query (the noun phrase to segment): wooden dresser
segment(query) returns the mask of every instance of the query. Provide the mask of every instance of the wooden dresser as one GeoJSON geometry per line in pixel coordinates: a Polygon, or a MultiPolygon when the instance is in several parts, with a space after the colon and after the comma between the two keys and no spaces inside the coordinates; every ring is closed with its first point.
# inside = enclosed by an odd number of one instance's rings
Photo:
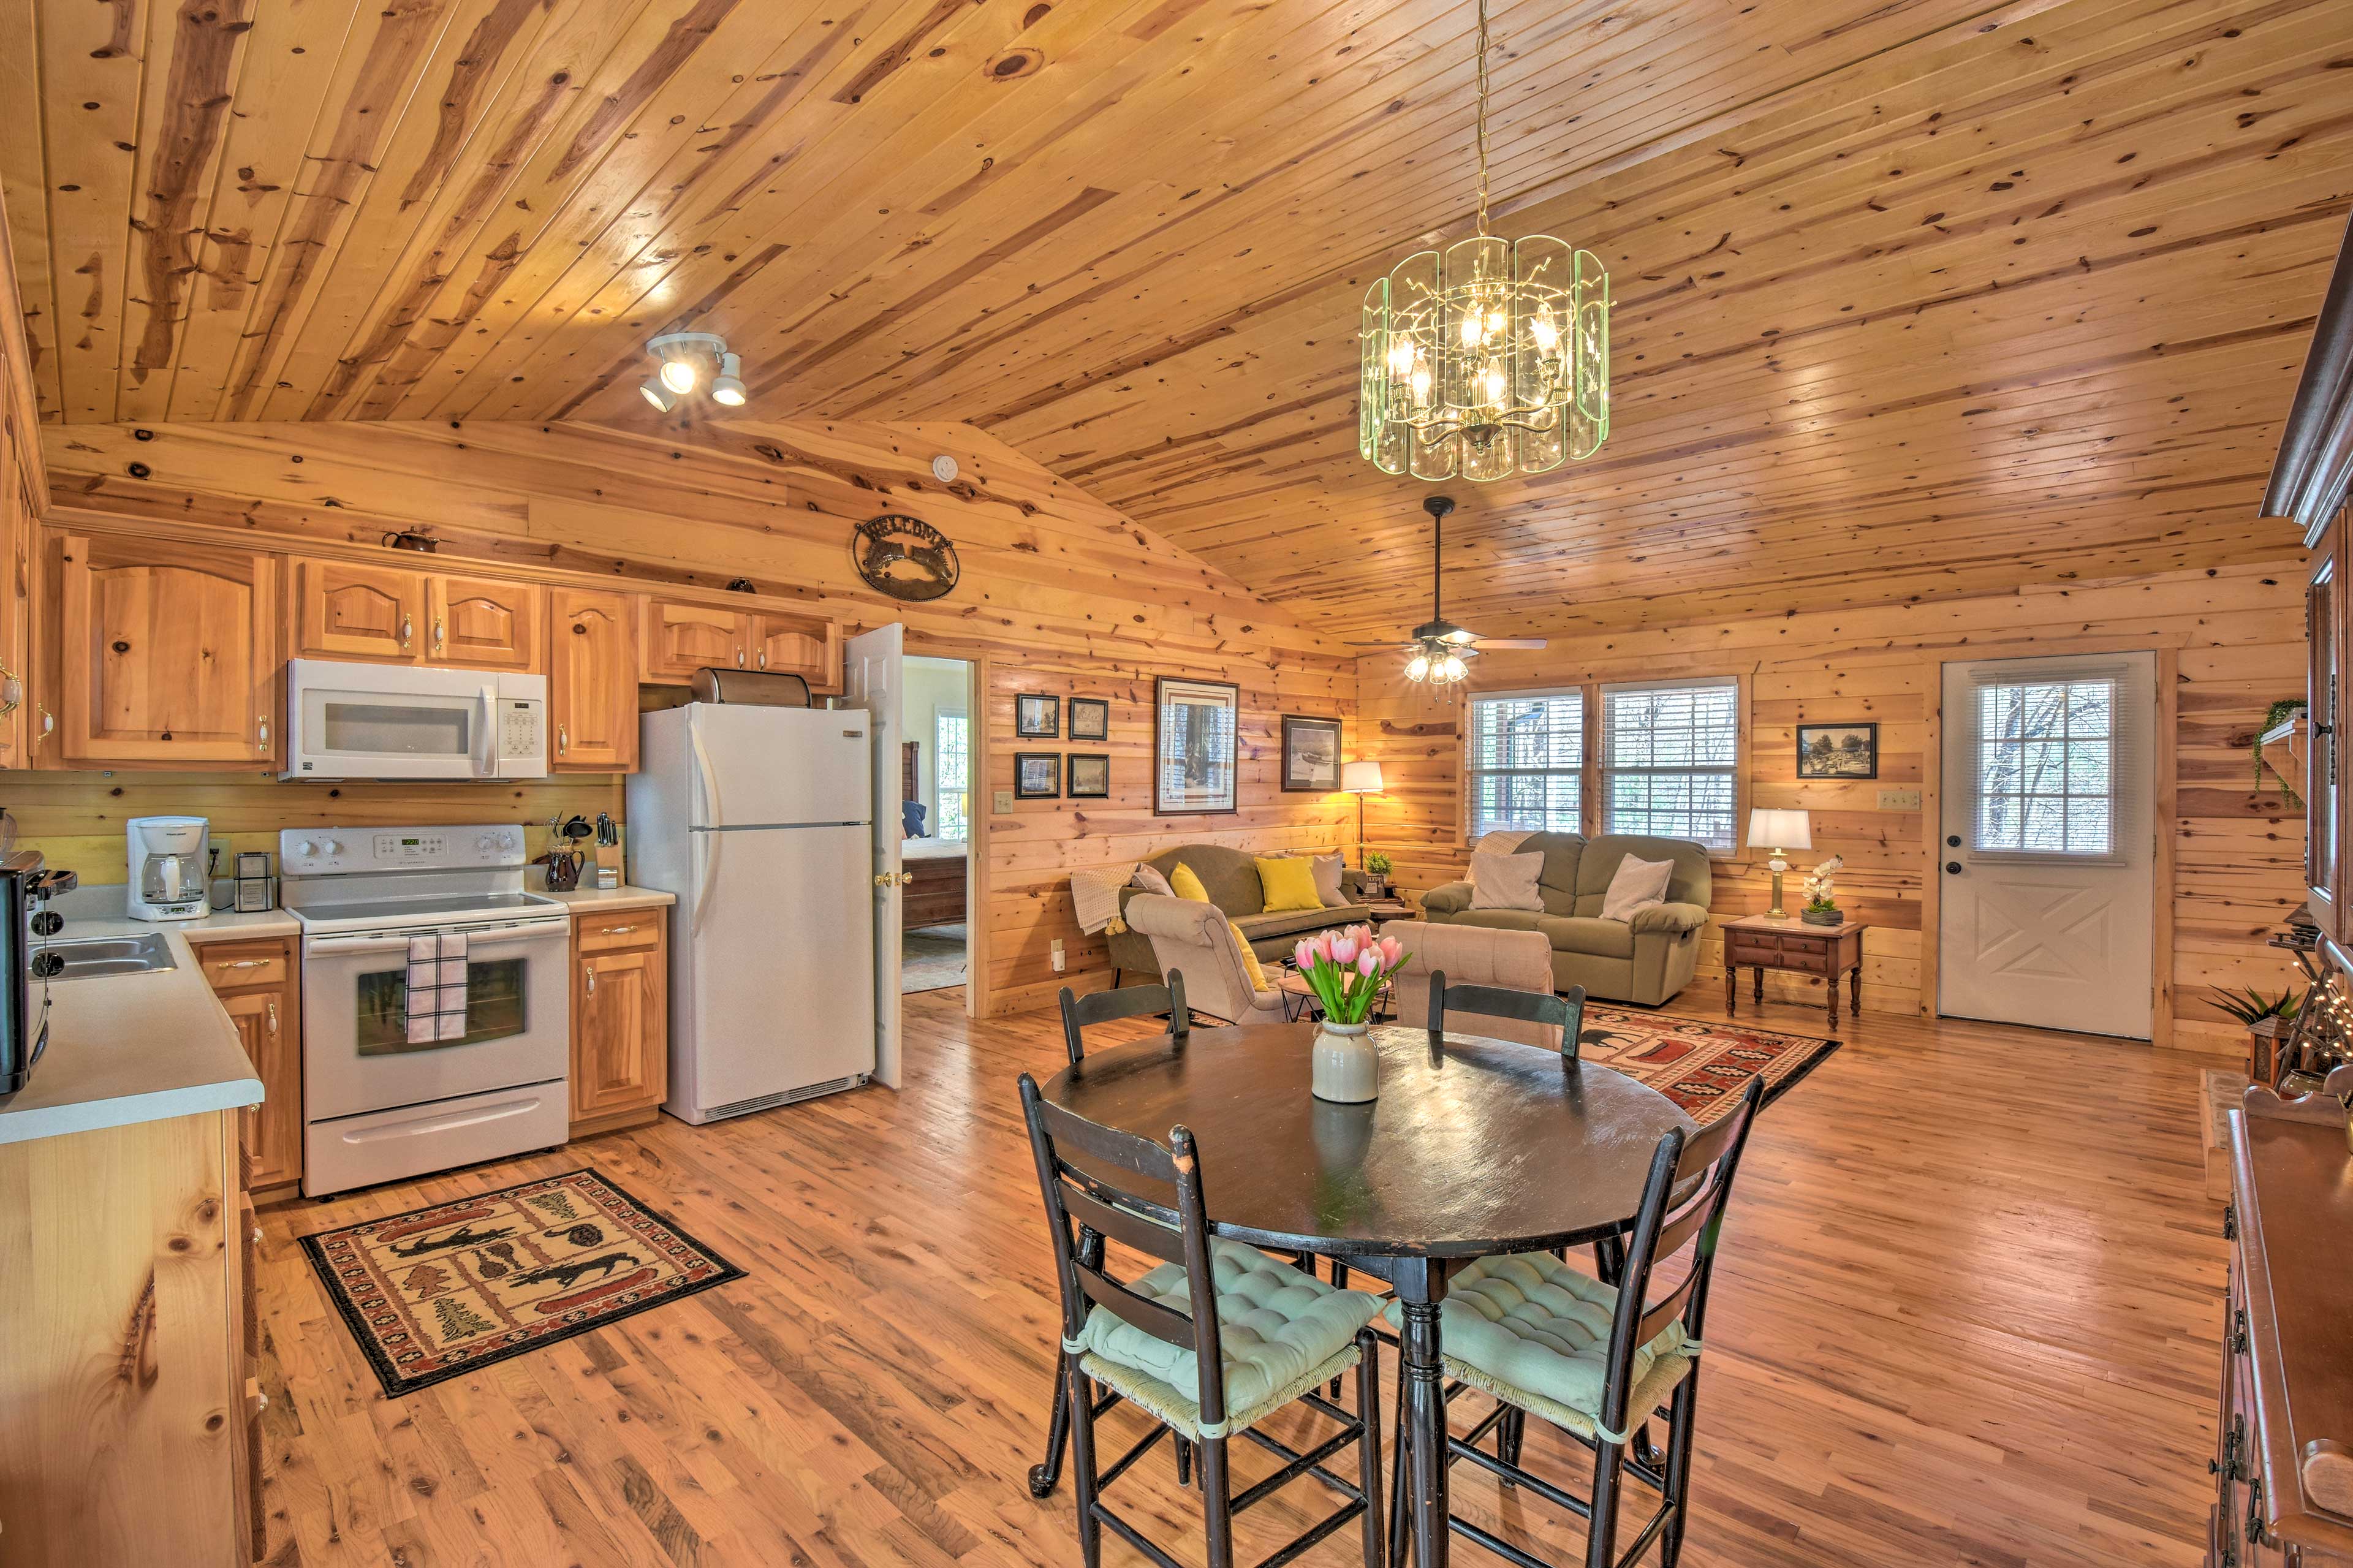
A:
{"type": "Polygon", "coordinates": [[[2232,1116],[2234,1144],[2233,1194],[2223,1226],[2234,1244],[2230,1269],[2208,1568],[2353,1568],[2353,1262],[2342,1242],[2353,1222],[2353,1153],[2348,1153],[2344,1106],[2324,1096],[2286,1102],[2258,1087],[2232,1116]]]}

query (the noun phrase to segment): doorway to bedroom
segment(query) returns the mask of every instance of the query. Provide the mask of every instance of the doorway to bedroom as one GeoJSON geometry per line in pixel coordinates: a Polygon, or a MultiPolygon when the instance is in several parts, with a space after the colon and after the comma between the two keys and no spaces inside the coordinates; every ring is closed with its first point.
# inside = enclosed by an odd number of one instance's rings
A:
{"type": "Polygon", "coordinates": [[[965,660],[912,655],[904,658],[902,745],[900,757],[902,873],[901,991],[902,994],[962,987],[966,984],[969,960],[969,855],[975,804],[973,779],[972,668],[965,660]]]}

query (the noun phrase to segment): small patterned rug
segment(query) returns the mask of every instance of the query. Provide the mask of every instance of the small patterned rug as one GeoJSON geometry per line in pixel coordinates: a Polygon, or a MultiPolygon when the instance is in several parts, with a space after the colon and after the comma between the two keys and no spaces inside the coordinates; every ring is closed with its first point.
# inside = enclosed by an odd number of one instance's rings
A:
{"type": "Polygon", "coordinates": [[[1794,1035],[1758,1028],[1726,1020],[1702,1020],[1588,1004],[1579,1037],[1582,1058],[1622,1071],[1666,1095],[1704,1127],[1730,1110],[1752,1076],[1765,1079],[1765,1104],[1769,1105],[1841,1045],[1838,1039],[1794,1035]]]}
{"type": "Polygon", "coordinates": [[[396,1398],[480,1367],[590,1331],[659,1305],[742,1277],[744,1273],[592,1170],[581,1171],[300,1238],[323,1286],[390,1397],[396,1398]]]}

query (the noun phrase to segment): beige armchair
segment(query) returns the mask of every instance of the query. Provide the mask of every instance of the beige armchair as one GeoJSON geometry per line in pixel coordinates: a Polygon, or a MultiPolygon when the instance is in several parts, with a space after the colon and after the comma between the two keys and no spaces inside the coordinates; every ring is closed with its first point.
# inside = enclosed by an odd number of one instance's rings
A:
{"type": "Polygon", "coordinates": [[[1236,1024],[1282,1022],[1285,1016],[1281,992],[1271,987],[1254,988],[1242,962],[1240,944],[1225,912],[1215,904],[1148,893],[1130,900],[1124,914],[1127,925],[1148,941],[1160,973],[1182,972],[1187,1004],[1192,1009],[1236,1024]]]}
{"type": "MultiPolygon", "coordinates": [[[[1549,995],[1554,994],[1553,946],[1544,934],[1532,931],[1509,931],[1472,925],[1391,922],[1380,927],[1379,935],[1396,938],[1411,956],[1393,978],[1394,1016],[1402,1026],[1420,1026],[1428,1016],[1431,973],[1442,971],[1449,985],[1483,985],[1549,995]]],[[[1477,1034],[1558,1050],[1562,1043],[1559,1026],[1485,1016],[1472,1020],[1467,1015],[1461,1027],[1477,1034]]]]}

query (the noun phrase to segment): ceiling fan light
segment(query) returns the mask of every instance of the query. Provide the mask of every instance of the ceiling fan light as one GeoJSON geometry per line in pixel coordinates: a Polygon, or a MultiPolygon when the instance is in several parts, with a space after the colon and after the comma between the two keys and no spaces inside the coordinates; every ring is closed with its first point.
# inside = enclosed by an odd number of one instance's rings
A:
{"type": "Polygon", "coordinates": [[[740,355],[729,352],[722,360],[720,374],[712,385],[711,395],[714,401],[730,407],[742,406],[746,401],[746,391],[740,378],[740,355]]]}
{"type": "Polygon", "coordinates": [[[1406,678],[1409,680],[1419,682],[1423,681],[1430,678],[1431,671],[1431,662],[1427,654],[1418,652],[1409,661],[1405,669],[1406,678]]]}
{"type": "Polygon", "coordinates": [[[1458,646],[1467,644],[1474,640],[1476,634],[1461,627],[1455,627],[1442,635],[1442,640],[1458,646]]]}
{"type": "Polygon", "coordinates": [[[638,389],[642,396],[657,410],[663,413],[670,412],[675,405],[676,399],[671,394],[657,378],[649,377],[642,381],[638,389]]]}
{"type": "Polygon", "coordinates": [[[1467,668],[1459,655],[1449,653],[1442,661],[1442,679],[1449,683],[1459,682],[1467,676],[1467,668]]]}

